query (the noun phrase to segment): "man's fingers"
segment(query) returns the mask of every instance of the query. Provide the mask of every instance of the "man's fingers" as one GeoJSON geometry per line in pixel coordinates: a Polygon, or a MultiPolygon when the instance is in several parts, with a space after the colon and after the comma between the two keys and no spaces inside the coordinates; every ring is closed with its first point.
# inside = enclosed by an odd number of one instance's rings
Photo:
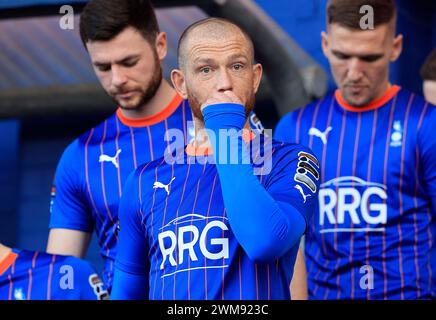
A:
{"type": "Polygon", "coordinates": [[[243,104],[240,99],[233,91],[227,90],[228,91],[220,92],[216,92],[212,93],[212,94],[201,107],[201,110],[210,105],[216,104],[227,103],[243,104]]]}
{"type": "Polygon", "coordinates": [[[218,99],[214,97],[210,97],[210,99],[209,97],[201,107],[201,111],[202,110],[207,107],[207,106],[221,103],[225,103],[226,102],[222,100],[224,99],[218,99]]]}
{"type": "Polygon", "coordinates": [[[241,99],[232,91],[228,90],[226,92],[225,90],[223,94],[228,97],[231,101],[231,102],[235,103],[242,104],[242,103],[241,99]]]}

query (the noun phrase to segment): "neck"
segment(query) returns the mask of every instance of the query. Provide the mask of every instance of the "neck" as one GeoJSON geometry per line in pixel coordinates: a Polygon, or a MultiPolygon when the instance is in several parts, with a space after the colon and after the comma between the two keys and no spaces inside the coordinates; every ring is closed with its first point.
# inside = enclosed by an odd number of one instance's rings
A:
{"type": "Polygon", "coordinates": [[[376,96],[372,101],[377,100],[383,97],[390,87],[392,86],[390,82],[388,81],[386,81],[380,88],[380,90],[376,96]]]}
{"type": "MultiPolygon", "coordinates": [[[[193,115],[193,120],[195,132],[195,137],[193,143],[192,142],[193,147],[198,148],[212,148],[209,137],[205,129],[203,120],[202,120],[198,118],[193,115]]],[[[248,118],[243,129],[245,129],[251,132],[251,129],[250,124],[248,118]]]]}
{"type": "Polygon", "coordinates": [[[0,245],[0,262],[1,262],[11,253],[12,249],[1,244],[0,245]]]}
{"type": "Polygon", "coordinates": [[[155,95],[145,104],[139,108],[132,110],[121,109],[122,113],[126,118],[135,119],[139,119],[151,116],[158,113],[164,109],[172,100],[175,96],[176,92],[164,78],[162,81],[155,95]]]}

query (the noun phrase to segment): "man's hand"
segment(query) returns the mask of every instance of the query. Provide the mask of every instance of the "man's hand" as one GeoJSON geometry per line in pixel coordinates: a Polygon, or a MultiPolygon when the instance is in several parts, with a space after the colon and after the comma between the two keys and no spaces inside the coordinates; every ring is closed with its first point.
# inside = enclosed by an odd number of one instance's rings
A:
{"type": "Polygon", "coordinates": [[[232,103],[241,105],[245,105],[244,104],[240,98],[232,91],[230,90],[226,90],[228,91],[220,92],[215,92],[202,104],[201,109],[202,112],[207,107],[211,105],[226,103],[232,103]]]}
{"type": "MultiPolygon", "coordinates": [[[[204,127],[209,130],[208,133],[209,139],[218,143],[218,138],[227,139],[230,137],[224,135],[222,138],[220,134],[221,130],[234,130],[239,131],[243,129],[247,122],[247,117],[245,111],[245,107],[241,99],[231,90],[226,90],[228,91],[215,92],[211,94],[201,106],[201,110],[204,117],[204,127]],[[212,137],[209,135],[213,132],[214,136],[212,137]]],[[[218,154],[215,146],[213,146],[215,156],[218,154]]],[[[225,140],[219,140],[223,142],[225,140]]]]}

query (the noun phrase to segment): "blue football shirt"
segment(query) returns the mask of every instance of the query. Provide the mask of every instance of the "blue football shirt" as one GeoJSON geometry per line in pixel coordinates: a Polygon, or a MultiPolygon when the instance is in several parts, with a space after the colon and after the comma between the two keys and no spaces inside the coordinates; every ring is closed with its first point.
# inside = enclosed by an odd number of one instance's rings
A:
{"type": "Polygon", "coordinates": [[[434,131],[436,120],[436,109],[418,96],[396,86],[392,86],[383,97],[365,107],[357,108],[347,105],[339,91],[305,107],[291,113],[283,118],[276,129],[275,138],[282,141],[300,143],[311,148],[322,164],[318,207],[306,236],[306,255],[308,274],[309,297],[313,299],[414,299],[435,297],[435,287],[430,283],[435,268],[431,266],[430,251],[434,247],[436,190],[436,138],[434,131]]]}
{"type": "MultiPolygon", "coordinates": [[[[52,191],[50,228],[60,228],[91,232],[95,230],[105,263],[102,277],[106,286],[111,289],[113,277],[113,267],[116,254],[118,215],[118,207],[124,184],[129,174],[140,165],[162,157],[167,150],[172,150],[178,146],[173,142],[177,138],[181,140],[181,145],[186,145],[193,136],[192,114],[187,101],[183,100],[179,95],[175,95],[171,102],[159,113],[142,119],[127,119],[119,108],[116,113],[94,128],[82,135],[66,148],[60,160],[56,172],[54,184],[52,191]]],[[[258,133],[263,132],[263,126],[253,112],[250,117],[251,127],[258,133]]]]}
{"type": "MultiPolygon", "coordinates": [[[[299,241],[280,257],[271,261],[255,261],[250,258],[234,234],[224,205],[220,179],[216,165],[204,159],[188,146],[185,152],[171,162],[164,158],[140,166],[127,181],[120,207],[120,241],[116,267],[126,273],[147,277],[147,286],[138,289],[144,291],[149,299],[217,300],[232,299],[290,299],[289,285],[292,277],[292,271],[299,245],[299,241]]],[[[319,174],[319,162],[308,149],[295,144],[287,144],[270,141],[272,166],[270,172],[258,176],[259,181],[272,198],[292,205],[306,220],[310,219],[316,199],[319,174]]],[[[256,158],[264,153],[261,146],[250,154],[252,163],[256,162],[256,158]]],[[[279,235],[288,231],[279,229],[275,230],[279,235]]],[[[246,220],[247,231],[253,222],[246,220]]],[[[257,241],[261,242],[263,234],[259,234],[257,241]]],[[[234,201],[238,201],[238,195],[234,195],[234,201]]],[[[252,198],[254,207],[257,199],[252,198]]],[[[277,246],[285,245],[278,242],[277,246]]]]}
{"type": "Polygon", "coordinates": [[[0,300],[102,300],[110,298],[108,293],[98,275],[88,262],[74,257],[47,254],[42,252],[13,249],[11,253],[0,263],[0,300]]]}

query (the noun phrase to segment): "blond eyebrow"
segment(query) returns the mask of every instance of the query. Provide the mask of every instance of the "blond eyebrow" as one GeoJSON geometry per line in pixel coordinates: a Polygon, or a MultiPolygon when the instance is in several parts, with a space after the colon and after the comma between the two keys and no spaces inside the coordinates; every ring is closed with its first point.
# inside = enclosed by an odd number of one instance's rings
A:
{"type": "Polygon", "coordinates": [[[201,58],[197,58],[193,61],[194,63],[195,64],[210,64],[214,63],[214,60],[210,58],[205,58],[199,57],[201,58]]]}
{"type": "Polygon", "coordinates": [[[246,55],[239,53],[235,54],[232,54],[229,58],[228,56],[228,60],[234,60],[243,59],[249,61],[249,59],[246,55]]]}
{"type": "MultiPolygon", "coordinates": [[[[201,57],[194,60],[194,64],[207,64],[207,65],[215,63],[215,62],[216,61],[211,58],[203,58],[201,57]]],[[[227,60],[229,61],[240,60],[245,60],[249,61],[249,59],[246,55],[238,53],[237,54],[233,54],[230,56],[229,56],[227,60]]]]}

